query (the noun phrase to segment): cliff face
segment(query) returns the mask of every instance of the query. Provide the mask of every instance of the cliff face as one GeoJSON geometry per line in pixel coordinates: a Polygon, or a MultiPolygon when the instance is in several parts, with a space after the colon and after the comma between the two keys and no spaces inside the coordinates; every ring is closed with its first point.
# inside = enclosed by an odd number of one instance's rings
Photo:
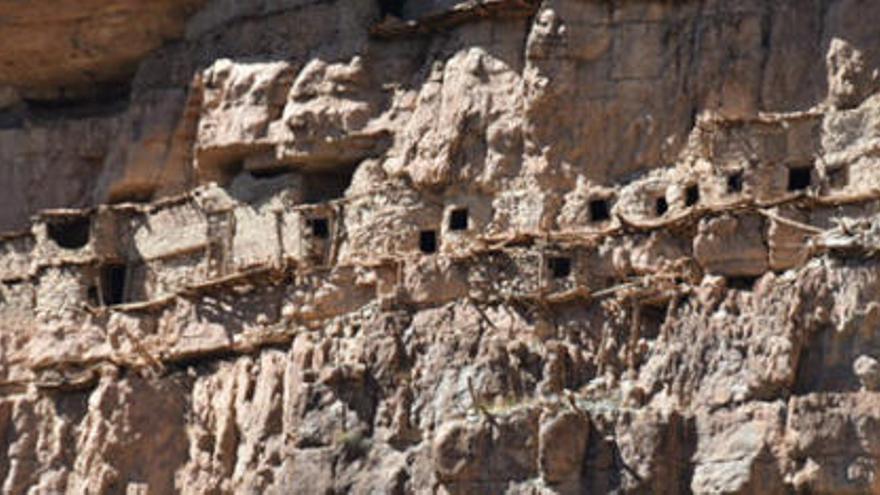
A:
{"type": "Polygon", "coordinates": [[[880,269],[876,256],[880,238],[880,30],[880,3],[854,0],[778,1],[399,0],[120,1],[57,2],[0,0],[0,111],[0,205],[0,405],[0,490],[4,493],[791,493],[880,493],[880,269]]]}

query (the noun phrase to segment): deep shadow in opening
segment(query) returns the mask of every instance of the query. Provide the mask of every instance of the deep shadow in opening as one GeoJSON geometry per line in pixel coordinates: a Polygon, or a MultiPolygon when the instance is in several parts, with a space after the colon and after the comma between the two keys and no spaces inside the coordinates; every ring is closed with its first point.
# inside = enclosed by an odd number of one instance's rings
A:
{"type": "Polygon", "coordinates": [[[668,305],[653,305],[645,304],[640,307],[640,337],[652,340],[658,337],[664,323],[665,323],[668,311],[668,305]]]}
{"type": "Polygon", "coordinates": [[[436,231],[432,230],[426,230],[420,232],[419,241],[419,247],[421,252],[427,254],[431,254],[437,252],[437,238],[436,231]]]}
{"type": "Polygon", "coordinates": [[[312,236],[317,238],[324,239],[329,238],[329,223],[328,219],[324,218],[312,218],[307,220],[307,225],[309,228],[312,236]]]}
{"type": "Polygon", "coordinates": [[[591,200],[589,204],[590,218],[592,222],[600,222],[610,220],[610,209],[608,199],[594,199],[596,200],[591,200]]]}
{"type": "Polygon", "coordinates": [[[122,82],[100,84],[80,95],[63,95],[50,99],[23,98],[27,117],[38,121],[55,120],[66,118],[76,118],[95,117],[115,114],[126,110],[130,99],[131,85],[129,81],[120,81],[122,82]]]}
{"type": "Polygon", "coordinates": [[[47,229],[49,237],[60,247],[66,249],[78,249],[83,247],[89,242],[91,225],[91,220],[87,217],[77,217],[63,220],[53,220],[47,224],[47,229]]]}
{"type": "Polygon", "coordinates": [[[303,184],[305,193],[304,202],[308,204],[320,203],[344,197],[346,191],[351,185],[357,166],[355,163],[354,165],[339,167],[332,170],[312,171],[302,171],[303,177],[303,184]]]}
{"type": "Polygon", "coordinates": [[[125,264],[113,263],[107,264],[101,267],[100,275],[101,285],[101,293],[104,305],[110,306],[125,303],[125,292],[126,288],[127,268],[125,264]]]}
{"type": "Polygon", "coordinates": [[[743,189],[743,174],[740,170],[735,172],[731,173],[727,176],[727,192],[731,194],[741,192],[743,189]]]}
{"type": "Polygon", "coordinates": [[[663,197],[657,197],[655,204],[655,212],[656,216],[663,216],[668,210],[668,205],[667,200],[663,197]]]}
{"type": "Polygon", "coordinates": [[[458,208],[450,211],[449,222],[449,229],[453,231],[458,231],[467,230],[469,225],[469,213],[467,208],[458,208]]]}
{"type": "Polygon", "coordinates": [[[787,191],[797,191],[806,189],[811,185],[812,179],[812,167],[806,166],[804,167],[791,167],[788,171],[788,180],[787,191]]]}
{"type": "Polygon", "coordinates": [[[548,259],[548,266],[554,279],[565,278],[571,275],[572,269],[572,260],[567,257],[553,257],[548,259]]]}
{"type": "Polygon", "coordinates": [[[744,291],[752,291],[756,282],[760,277],[756,276],[728,276],[726,279],[728,289],[744,291]]]}
{"type": "Polygon", "coordinates": [[[213,181],[221,185],[226,186],[233,182],[237,177],[245,171],[243,159],[227,160],[214,160],[199,158],[199,170],[200,180],[207,182],[213,181]]]}
{"type": "Polygon", "coordinates": [[[699,202],[700,198],[700,193],[698,185],[693,185],[689,186],[686,190],[685,201],[685,207],[691,207],[695,205],[699,202]]]}
{"type": "Polygon", "coordinates": [[[259,169],[249,170],[249,174],[256,179],[269,179],[278,177],[286,174],[290,174],[291,170],[285,167],[276,167],[272,168],[263,168],[259,169]]]}

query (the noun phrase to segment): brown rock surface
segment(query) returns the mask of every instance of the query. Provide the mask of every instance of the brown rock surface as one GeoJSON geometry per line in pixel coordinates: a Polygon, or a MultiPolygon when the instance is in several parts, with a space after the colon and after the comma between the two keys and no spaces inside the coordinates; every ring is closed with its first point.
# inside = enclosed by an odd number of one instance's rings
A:
{"type": "Polygon", "coordinates": [[[880,165],[879,4],[854,0],[802,1],[382,0],[0,2],[0,183],[0,493],[386,493],[390,494],[769,493],[880,493],[880,302],[880,165]]]}
{"type": "Polygon", "coordinates": [[[0,52],[0,86],[9,86],[16,89],[22,94],[41,99],[69,98],[91,93],[90,87],[96,84],[123,80],[131,76],[142,58],[169,40],[182,37],[187,18],[203,4],[206,0],[84,0],[75,2],[3,0],[0,4],[0,36],[4,41],[4,47],[0,52]]]}

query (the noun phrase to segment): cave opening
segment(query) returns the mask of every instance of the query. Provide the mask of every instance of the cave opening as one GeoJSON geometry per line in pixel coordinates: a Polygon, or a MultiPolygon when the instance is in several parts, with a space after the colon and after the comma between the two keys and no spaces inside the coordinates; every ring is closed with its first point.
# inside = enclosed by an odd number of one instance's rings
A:
{"type": "Polygon", "coordinates": [[[730,173],[727,177],[727,193],[732,194],[742,192],[743,188],[743,175],[742,171],[737,171],[730,173]]]}
{"type": "Polygon", "coordinates": [[[791,167],[788,171],[788,183],[787,187],[788,191],[798,191],[807,189],[812,184],[812,167],[806,166],[802,166],[800,167],[791,167]]]}
{"type": "Polygon", "coordinates": [[[47,228],[48,236],[60,247],[66,249],[78,249],[84,247],[90,240],[91,221],[89,217],[78,217],[62,220],[53,221],[47,224],[47,228]]]}
{"type": "Polygon", "coordinates": [[[726,281],[728,289],[743,291],[753,291],[755,284],[759,278],[758,276],[727,276],[726,281]]]}
{"type": "Polygon", "coordinates": [[[425,230],[420,232],[419,239],[419,245],[421,253],[429,254],[434,254],[437,250],[437,235],[435,230],[425,230]]]}
{"type": "Polygon", "coordinates": [[[639,319],[640,327],[639,336],[652,341],[658,337],[662,328],[666,321],[668,312],[668,304],[657,305],[646,304],[639,306],[639,319]]]}
{"type": "Polygon", "coordinates": [[[699,185],[694,184],[689,186],[686,190],[685,199],[685,206],[690,207],[694,206],[699,203],[700,197],[699,185]]]}
{"type": "Polygon", "coordinates": [[[307,220],[307,224],[313,237],[321,239],[328,239],[330,231],[329,226],[329,222],[327,218],[318,217],[320,218],[312,218],[307,220]]]}
{"type": "Polygon", "coordinates": [[[554,279],[559,279],[570,277],[572,270],[572,260],[567,257],[553,257],[548,260],[548,267],[554,279]]]}
{"type": "Polygon", "coordinates": [[[453,231],[460,231],[467,230],[469,226],[469,213],[467,208],[456,208],[450,212],[449,221],[449,229],[453,231]]]}
{"type": "Polygon", "coordinates": [[[101,267],[100,272],[100,279],[101,285],[100,287],[103,305],[110,306],[121,304],[125,302],[125,298],[127,274],[127,268],[125,264],[117,263],[109,263],[101,267]]]}
{"type": "Polygon", "coordinates": [[[64,90],[54,97],[50,98],[40,97],[23,97],[22,101],[28,118],[37,121],[51,121],[66,118],[85,118],[107,116],[123,112],[128,108],[132,87],[128,80],[98,84],[93,87],[77,91],[64,90]]]}
{"type": "Polygon", "coordinates": [[[308,204],[314,204],[333,200],[343,198],[348,188],[351,186],[357,166],[357,164],[334,168],[331,170],[322,170],[310,171],[302,170],[304,191],[305,193],[304,202],[308,204]]]}
{"type": "Polygon", "coordinates": [[[657,217],[663,216],[667,212],[669,207],[667,201],[665,197],[658,197],[655,202],[655,213],[657,217]]]}
{"type": "Polygon", "coordinates": [[[600,222],[610,220],[610,207],[607,199],[595,199],[589,202],[589,206],[590,218],[592,222],[600,222]]]}

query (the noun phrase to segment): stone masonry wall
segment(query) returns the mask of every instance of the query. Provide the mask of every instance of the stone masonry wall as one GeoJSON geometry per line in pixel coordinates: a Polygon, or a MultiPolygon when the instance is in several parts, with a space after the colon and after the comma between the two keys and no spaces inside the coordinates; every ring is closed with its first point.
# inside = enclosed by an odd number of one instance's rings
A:
{"type": "Polygon", "coordinates": [[[880,243],[880,46],[876,29],[880,6],[857,0],[698,2],[559,0],[324,0],[151,2],[139,9],[117,0],[92,0],[83,7],[117,43],[102,42],[90,22],[41,0],[24,7],[0,0],[0,34],[6,39],[42,18],[54,20],[32,43],[57,53],[41,66],[0,48],[0,99],[0,185],[0,352],[0,493],[439,493],[879,493],[880,356],[877,247],[880,243]]]}

